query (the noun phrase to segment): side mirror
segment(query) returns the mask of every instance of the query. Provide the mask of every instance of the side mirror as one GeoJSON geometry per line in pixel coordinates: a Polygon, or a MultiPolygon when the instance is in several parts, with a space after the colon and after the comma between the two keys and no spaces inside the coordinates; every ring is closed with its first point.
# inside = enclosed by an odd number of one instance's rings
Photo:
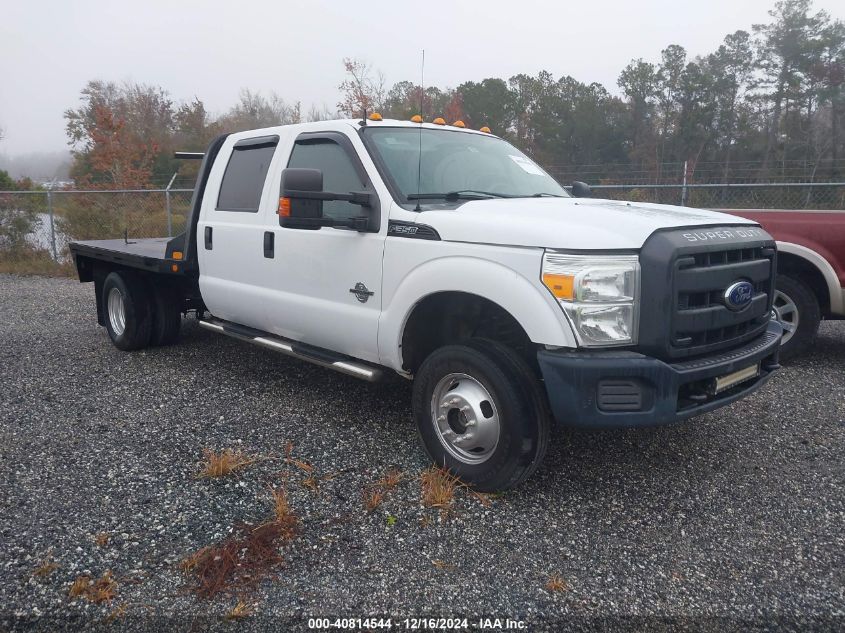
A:
{"type": "Polygon", "coordinates": [[[574,197],[580,198],[584,198],[591,197],[591,187],[587,184],[581,181],[573,181],[571,192],[574,197]]]}
{"type": "Polygon", "coordinates": [[[342,200],[365,207],[372,207],[372,194],[368,192],[334,193],[323,191],[323,174],[319,169],[299,168],[287,168],[282,171],[281,194],[278,213],[280,226],[291,228],[308,229],[318,229],[324,226],[352,228],[361,231],[367,231],[369,224],[369,216],[365,215],[347,218],[329,218],[323,216],[323,201],[342,200]]]}
{"type": "Polygon", "coordinates": [[[304,197],[300,194],[323,192],[323,176],[321,171],[316,169],[294,168],[287,168],[282,171],[281,196],[279,204],[279,222],[280,226],[291,228],[320,228],[323,217],[323,199],[304,197]]]}

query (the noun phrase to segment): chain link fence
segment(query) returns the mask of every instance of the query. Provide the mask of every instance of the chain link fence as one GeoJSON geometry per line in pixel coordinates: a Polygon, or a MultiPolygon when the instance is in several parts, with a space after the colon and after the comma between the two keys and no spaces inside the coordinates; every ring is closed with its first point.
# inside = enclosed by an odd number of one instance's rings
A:
{"type": "Polygon", "coordinates": [[[592,187],[595,197],[640,202],[649,202],[712,209],[777,209],[800,210],[845,210],[845,182],[828,183],[782,183],[702,184],[620,185],[596,185],[592,187]]]}
{"type": "Polygon", "coordinates": [[[0,192],[0,272],[27,273],[60,273],[71,272],[68,243],[72,241],[117,238],[125,236],[136,238],[173,236],[183,231],[189,211],[192,189],[161,189],[156,190],[80,191],[65,190],[45,191],[0,192]]]}
{"type": "MultiPolygon", "coordinates": [[[[48,274],[73,274],[67,246],[70,241],[128,237],[136,238],[172,236],[184,231],[192,194],[192,189],[157,189],[153,190],[88,191],[55,190],[47,191],[0,192],[0,272],[48,274]]],[[[671,185],[597,185],[593,187],[594,197],[640,202],[651,202],[714,209],[754,209],[845,210],[845,182],[830,183],[708,184],[671,185]]]]}

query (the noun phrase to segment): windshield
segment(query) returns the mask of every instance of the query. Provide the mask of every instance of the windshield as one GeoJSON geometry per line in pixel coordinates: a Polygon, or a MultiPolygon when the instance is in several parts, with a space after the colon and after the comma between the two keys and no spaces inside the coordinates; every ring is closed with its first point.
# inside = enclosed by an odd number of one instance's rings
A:
{"type": "Polygon", "coordinates": [[[550,176],[528,157],[502,139],[492,136],[447,130],[439,130],[404,127],[374,127],[364,129],[370,146],[377,154],[395,188],[405,201],[420,199],[427,203],[465,198],[555,196],[568,197],[568,193],[550,176]],[[422,158],[420,162],[420,142],[422,147],[422,158]]]}

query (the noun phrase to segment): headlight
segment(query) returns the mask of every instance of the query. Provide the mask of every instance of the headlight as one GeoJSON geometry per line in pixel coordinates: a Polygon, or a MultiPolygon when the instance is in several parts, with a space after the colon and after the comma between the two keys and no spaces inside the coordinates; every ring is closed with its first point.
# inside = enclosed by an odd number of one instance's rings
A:
{"type": "Polygon", "coordinates": [[[575,255],[546,251],[543,258],[542,281],[558,300],[573,325],[580,345],[591,347],[635,344],[637,337],[636,329],[638,320],[640,269],[637,255],[575,255]]]}

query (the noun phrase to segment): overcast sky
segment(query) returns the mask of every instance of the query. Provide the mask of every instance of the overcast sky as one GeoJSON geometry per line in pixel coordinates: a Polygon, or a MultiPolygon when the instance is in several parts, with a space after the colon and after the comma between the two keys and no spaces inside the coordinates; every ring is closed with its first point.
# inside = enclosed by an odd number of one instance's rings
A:
{"type": "MultiPolygon", "coordinates": [[[[288,101],[301,101],[305,112],[312,103],[334,109],[338,99],[337,85],[343,80],[342,57],[357,57],[383,71],[388,85],[403,79],[418,80],[421,48],[426,50],[426,84],[452,87],[464,81],[549,70],[556,76],[568,74],[583,82],[598,81],[614,92],[619,71],[634,57],[657,61],[661,49],[672,42],[683,45],[691,56],[714,51],[726,34],[766,20],[775,0],[710,0],[692,3],[677,0],[557,1],[412,2],[369,0],[358,2],[250,0],[143,0],[131,3],[103,0],[7,0],[0,25],[0,126],[6,130],[0,154],[66,149],[62,111],[78,104],[79,91],[89,79],[141,82],[163,86],[177,102],[199,97],[213,114],[222,112],[234,103],[241,88],[275,92],[288,101]]],[[[842,0],[816,0],[815,7],[845,19],[842,0]]]]}

